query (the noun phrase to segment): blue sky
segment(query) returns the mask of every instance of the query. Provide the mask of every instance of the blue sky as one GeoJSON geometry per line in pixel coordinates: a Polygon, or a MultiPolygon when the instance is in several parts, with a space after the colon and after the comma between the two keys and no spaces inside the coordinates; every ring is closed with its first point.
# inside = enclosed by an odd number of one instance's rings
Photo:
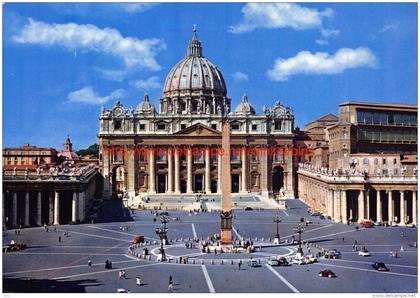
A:
{"type": "Polygon", "coordinates": [[[417,3],[386,4],[382,3],[330,3],[266,4],[262,3],[172,4],[159,4],[65,3],[8,3],[3,6],[3,146],[20,146],[25,143],[61,148],[67,133],[71,137],[76,149],[83,148],[97,141],[99,111],[102,103],[108,108],[119,98],[125,106],[137,106],[146,91],[157,107],[165,78],[173,65],[185,56],[188,42],[191,37],[193,24],[197,24],[198,34],[204,48],[204,55],[217,65],[223,73],[234,109],[245,92],[259,114],[263,105],[272,106],[277,99],[294,109],[296,125],[300,127],[326,113],[337,113],[339,103],[349,100],[382,102],[417,103],[417,3]]]}

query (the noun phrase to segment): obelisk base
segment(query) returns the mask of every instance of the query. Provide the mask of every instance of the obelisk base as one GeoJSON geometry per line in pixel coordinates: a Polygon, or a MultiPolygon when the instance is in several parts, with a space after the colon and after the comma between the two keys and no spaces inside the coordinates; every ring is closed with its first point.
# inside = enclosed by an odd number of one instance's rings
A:
{"type": "Polygon", "coordinates": [[[221,230],[221,238],[220,242],[222,246],[228,245],[232,245],[232,230],[228,229],[224,230],[221,230]]]}

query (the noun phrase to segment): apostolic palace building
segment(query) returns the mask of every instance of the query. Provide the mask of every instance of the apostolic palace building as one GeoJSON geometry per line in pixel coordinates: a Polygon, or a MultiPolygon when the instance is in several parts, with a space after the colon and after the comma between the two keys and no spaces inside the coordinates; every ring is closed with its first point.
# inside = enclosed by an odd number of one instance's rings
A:
{"type": "Polygon", "coordinates": [[[204,56],[202,45],[194,29],[184,58],[177,63],[167,75],[158,108],[153,105],[147,93],[137,107],[125,107],[119,100],[109,109],[101,108],[99,119],[99,164],[80,160],[72,151],[70,139],[66,140],[63,151],[59,155],[55,149],[30,146],[3,149],[3,219],[6,226],[53,224],[84,221],[95,198],[126,200],[133,207],[147,207],[145,199],[181,198],[201,194],[206,198],[220,196],[222,179],[231,179],[231,191],[239,196],[255,196],[276,204],[279,198],[300,198],[313,209],[338,222],[371,220],[376,222],[392,224],[417,224],[417,162],[417,105],[358,102],[349,101],[339,104],[339,115],[328,114],[316,119],[301,129],[294,126],[293,108],[283,106],[279,101],[273,101],[273,107],[264,107],[259,115],[245,94],[238,106],[232,108],[223,75],[216,65],[204,56]],[[223,120],[229,121],[231,152],[221,152],[223,120]],[[222,154],[230,154],[231,177],[222,177],[222,154]]]}

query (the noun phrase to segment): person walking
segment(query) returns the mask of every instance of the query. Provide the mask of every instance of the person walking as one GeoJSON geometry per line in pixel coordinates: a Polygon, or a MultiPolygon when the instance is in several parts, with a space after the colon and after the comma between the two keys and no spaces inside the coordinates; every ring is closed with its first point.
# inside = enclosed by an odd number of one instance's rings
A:
{"type": "Polygon", "coordinates": [[[88,261],[88,266],[91,267],[92,265],[92,263],[90,259],[88,261]]]}
{"type": "Polygon", "coordinates": [[[58,237],[58,242],[61,243],[61,236],[58,237]]]}
{"type": "Polygon", "coordinates": [[[168,291],[170,292],[173,292],[173,280],[171,274],[169,277],[168,287],[168,291]]]}
{"type": "Polygon", "coordinates": [[[122,280],[123,275],[122,270],[120,270],[118,275],[120,280],[121,278],[122,280]]]}
{"type": "Polygon", "coordinates": [[[137,286],[141,286],[141,280],[140,275],[137,275],[136,280],[136,284],[137,286]]]}
{"type": "Polygon", "coordinates": [[[238,270],[241,270],[242,262],[242,260],[239,260],[238,265],[238,270]]]}

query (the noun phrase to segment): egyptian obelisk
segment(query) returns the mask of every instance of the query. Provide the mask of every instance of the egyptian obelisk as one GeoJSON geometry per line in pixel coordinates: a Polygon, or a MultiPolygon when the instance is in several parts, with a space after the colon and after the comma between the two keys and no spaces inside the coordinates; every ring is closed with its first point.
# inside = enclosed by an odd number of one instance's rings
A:
{"type": "Polygon", "coordinates": [[[222,128],[222,182],[221,180],[222,186],[221,211],[221,246],[227,248],[232,246],[232,210],[231,187],[231,171],[230,148],[230,126],[225,116],[224,118],[222,128]]]}

